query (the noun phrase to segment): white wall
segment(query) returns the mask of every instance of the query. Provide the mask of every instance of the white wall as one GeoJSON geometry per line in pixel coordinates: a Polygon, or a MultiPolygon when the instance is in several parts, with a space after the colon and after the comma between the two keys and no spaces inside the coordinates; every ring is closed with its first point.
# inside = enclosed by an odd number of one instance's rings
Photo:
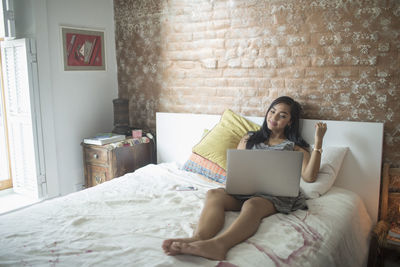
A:
{"type": "Polygon", "coordinates": [[[99,132],[109,131],[113,130],[113,112],[112,99],[117,98],[118,92],[115,47],[113,0],[17,0],[15,2],[16,24],[17,37],[34,37],[37,43],[40,93],[45,146],[46,172],[49,196],[63,195],[77,190],[77,185],[82,185],[84,181],[82,151],[80,144],[83,138],[99,132]],[[106,71],[63,71],[60,25],[105,30],[105,43],[106,71]],[[25,15],[22,20],[21,14],[25,15]]]}

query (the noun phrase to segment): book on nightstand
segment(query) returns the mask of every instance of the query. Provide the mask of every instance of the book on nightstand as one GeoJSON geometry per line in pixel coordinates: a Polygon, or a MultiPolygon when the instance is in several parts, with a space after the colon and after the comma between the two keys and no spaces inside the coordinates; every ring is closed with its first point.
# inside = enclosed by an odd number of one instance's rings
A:
{"type": "Polygon", "coordinates": [[[391,244],[395,245],[400,246],[400,238],[397,238],[392,236],[388,234],[386,238],[386,242],[389,244],[391,244]]]}
{"type": "Polygon", "coordinates": [[[111,143],[125,140],[126,136],[124,135],[117,134],[111,133],[99,133],[92,137],[86,138],[83,141],[83,143],[88,144],[99,145],[103,145],[111,143]]]}
{"type": "Polygon", "coordinates": [[[388,236],[394,237],[395,238],[399,238],[400,240],[400,225],[397,223],[392,223],[392,224],[388,232],[388,236]]]}

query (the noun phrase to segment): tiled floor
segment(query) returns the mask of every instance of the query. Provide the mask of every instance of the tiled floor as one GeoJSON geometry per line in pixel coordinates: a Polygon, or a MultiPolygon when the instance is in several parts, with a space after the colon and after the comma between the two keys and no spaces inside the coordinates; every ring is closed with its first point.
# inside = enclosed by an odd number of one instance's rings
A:
{"type": "Polygon", "coordinates": [[[0,193],[0,214],[13,210],[26,206],[33,204],[39,201],[39,200],[27,197],[16,193],[11,189],[7,189],[5,190],[1,190],[0,193]]]}

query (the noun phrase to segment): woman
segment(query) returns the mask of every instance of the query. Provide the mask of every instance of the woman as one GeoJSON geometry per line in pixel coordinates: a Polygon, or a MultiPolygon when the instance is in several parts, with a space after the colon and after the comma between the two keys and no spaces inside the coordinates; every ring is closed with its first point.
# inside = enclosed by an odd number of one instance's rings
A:
{"type": "MultiPolygon", "coordinates": [[[[301,191],[297,197],[276,197],[268,195],[237,196],[227,194],[223,188],[208,190],[204,207],[200,216],[199,222],[194,234],[191,238],[171,239],[165,240],[161,246],[167,255],[188,254],[200,256],[215,260],[224,260],[229,249],[251,237],[257,230],[263,218],[279,212],[284,213],[307,208],[304,196],[301,191]],[[225,211],[240,211],[239,215],[226,231],[217,235],[224,225],[225,211]]],[[[326,124],[320,122],[315,125],[315,137],[314,150],[310,153],[308,149],[309,145],[301,137],[299,131],[299,122],[301,110],[300,104],[289,97],[283,96],[274,100],[268,109],[262,126],[259,131],[247,134],[243,137],[237,147],[239,149],[260,149],[293,150],[303,152],[302,179],[307,182],[315,182],[320,166],[323,138],[327,129],[326,124]]]]}

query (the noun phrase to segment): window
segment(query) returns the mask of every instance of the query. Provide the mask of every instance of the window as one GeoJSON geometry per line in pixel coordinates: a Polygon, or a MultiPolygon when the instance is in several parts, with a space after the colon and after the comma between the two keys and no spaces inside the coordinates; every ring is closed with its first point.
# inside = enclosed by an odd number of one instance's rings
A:
{"type": "Polygon", "coordinates": [[[1,41],[2,87],[0,98],[1,109],[0,112],[0,179],[4,181],[12,179],[12,184],[14,191],[31,197],[42,198],[47,194],[46,187],[42,132],[41,123],[40,101],[39,94],[35,39],[13,39],[15,30],[14,25],[14,14],[12,10],[13,4],[12,0],[2,0],[3,8],[5,40],[1,41]]]}

